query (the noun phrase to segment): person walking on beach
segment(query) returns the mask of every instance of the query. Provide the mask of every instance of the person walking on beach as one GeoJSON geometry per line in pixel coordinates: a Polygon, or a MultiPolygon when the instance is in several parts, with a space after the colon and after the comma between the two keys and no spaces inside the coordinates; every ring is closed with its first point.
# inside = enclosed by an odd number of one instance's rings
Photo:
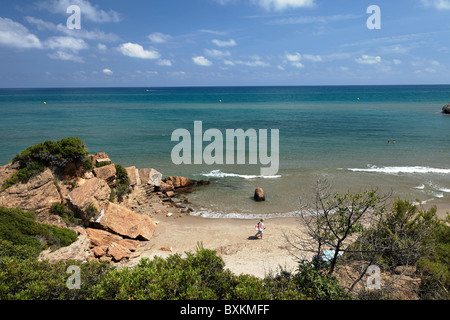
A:
{"type": "Polygon", "coordinates": [[[258,237],[259,234],[260,236],[260,238],[263,239],[264,221],[264,220],[265,219],[261,218],[255,227],[257,231],[256,235],[255,236],[257,239],[258,237]]]}

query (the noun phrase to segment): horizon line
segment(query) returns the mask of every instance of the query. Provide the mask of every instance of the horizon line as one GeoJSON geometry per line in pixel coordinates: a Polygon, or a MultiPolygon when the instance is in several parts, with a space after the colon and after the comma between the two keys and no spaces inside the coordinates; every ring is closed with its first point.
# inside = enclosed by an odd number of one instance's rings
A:
{"type": "Polygon", "coordinates": [[[450,86],[450,83],[444,84],[435,83],[437,84],[323,84],[317,85],[313,84],[309,85],[216,85],[210,86],[206,85],[178,86],[91,86],[81,87],[75,86],[47,87],[1,87],[0,90],[25,90],[48,89],[120,89],[143,88],[156,88],[160,89],[169,88],[245,88],[249,88],[290,87],[392,87],[411,86],[409,87],[418,86],[450,86]]]}

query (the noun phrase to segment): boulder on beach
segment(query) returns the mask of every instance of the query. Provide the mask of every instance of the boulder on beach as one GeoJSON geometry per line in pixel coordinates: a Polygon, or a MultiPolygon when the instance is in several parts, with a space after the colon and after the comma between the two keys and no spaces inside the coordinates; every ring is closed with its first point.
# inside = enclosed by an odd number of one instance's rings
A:
{"type": "Polygon", "coordinates": [[[445,114],[450,114],[450,103],[446,105],[442,108],[442,112],[445,114]]]}
{"type": "Polygon", "coordinates": [[[119,235],[126,238],[146,241],[150,240],[156,227],[156,225],[148,215],[138,214],[122,206],[112,203],[108,203],[108,204],[104,211],[103,215],[99,217],[96,222],[100,228],[119,235]]]}
{"type": "Polygon", "coordinates": [[[265,201],[265,197],[264,190],[262,188],[258,187],[255,189],[254,196],[254,200],[257,201],[265,201]]]}

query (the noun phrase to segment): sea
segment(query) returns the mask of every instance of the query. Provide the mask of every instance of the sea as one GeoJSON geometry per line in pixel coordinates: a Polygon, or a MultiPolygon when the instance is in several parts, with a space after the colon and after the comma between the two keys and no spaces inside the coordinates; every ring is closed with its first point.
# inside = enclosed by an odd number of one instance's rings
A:
{"type": "MultiPolygon", "coordinates": [[[[314,188],[318,180],[326,180],[333,192],[360,192],[375,188],[380,194],[392,193],[391,200],[404,199],[417,203],[450,202],[450,116],[442,114],[442,107],[450,101],[450,85],[425,85],[421,86],[306,86],[268,87],[82,88],[0,89],[0,165],[6,164],[26,147],[47,140],[56,140],[72,136],[82,138],[90,153],[106,152],[114,163],[141,168],[154,168],[166,177],[172,175],[184,176],[196,180],[210,180],[210,185],[197,187],[186,196],[196,215],[208,218],[231,218],[286,217],[296,215],[302,204],[308,203],[314,198],[314,188]],[[259,143],[265,128],[269,142],[274,131],[278,130],[278,154],[268,142],[268,154],[279,163],[278,172],[268,175],[261,174],[261,168],[268,167],[257,157],[249,138],[243,148],[246,153],[244,164],[224,160],[222,164],[194,161],[194,148],[205,150],[212,142],[201,138],[203,133],[210,129],[226,138],[227,129],[256,130],[259,143]],[[178,128],[191,135],[192,163],[175,164],[171,153],[181,141],[171,137],[178,128]],[[266,201],[254,202],[253,195],[256,187],[264,188],[266,201]],[[200,140],[195,138],[194,124],[197,120],[203,125],[200,140]],[[258,160],[256,164],[249,161],[253,154],[258,160]]],[[[225,141],[222,152],[226,153],[225,141]]]]}

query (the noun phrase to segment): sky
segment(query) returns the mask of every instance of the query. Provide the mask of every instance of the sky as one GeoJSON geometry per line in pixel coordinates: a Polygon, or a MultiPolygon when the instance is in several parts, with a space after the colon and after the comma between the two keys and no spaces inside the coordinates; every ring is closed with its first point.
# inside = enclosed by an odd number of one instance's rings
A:
{"type": "Polygon", "coordinates": [[[423,84],[450,84],[450,0],[188,0],[36,0],[1,1],[0,8],[0,88],[69,87],[161,87],[186,86],[342,85],[423,84]]]}

